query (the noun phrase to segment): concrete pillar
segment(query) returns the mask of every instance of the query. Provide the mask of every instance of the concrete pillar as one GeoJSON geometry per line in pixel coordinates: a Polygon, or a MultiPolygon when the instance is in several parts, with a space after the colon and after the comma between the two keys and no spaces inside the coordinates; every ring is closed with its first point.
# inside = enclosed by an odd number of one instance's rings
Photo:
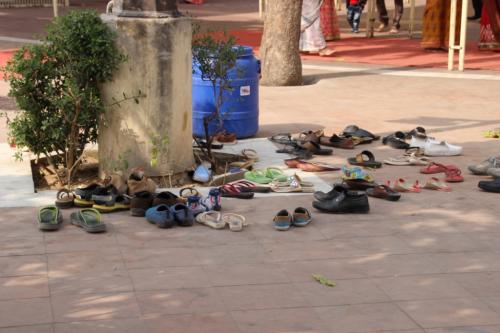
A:
{"type": "Polygon", "coordinates": [[[122,102],[120,106],[107,107],[99,128],[99,150],[100,172],[109,172],[127,163],[129,168],[144,167],[148,176],[159,176],[166,175],[171,171],[179,173],[194,165],[192,145],[191,76],[192,76],[191,41],[192,34],[191,19],[184,17],[146,18],[142,17],[127,17],[111,15],[102,15],[103,20],[117,32],[117,46],[128,58],[115,75],[113,81],[102,86],[102,94],[105,105],[110,105],[116,100],[123,99],[123,95],[132,96],[141,91],[146,97],[139,97],[139,105],[132,100],[122,102]]]}

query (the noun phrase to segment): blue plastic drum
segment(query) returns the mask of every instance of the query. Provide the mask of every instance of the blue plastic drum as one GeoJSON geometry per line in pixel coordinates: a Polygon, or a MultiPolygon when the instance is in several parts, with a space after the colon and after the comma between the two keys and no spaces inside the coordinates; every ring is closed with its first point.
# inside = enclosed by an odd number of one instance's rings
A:
{"type": "MultiPolygon", "coordinates": [[[[238,57],[236,65],[229,73],[230,85],[233,89],[224,92],[221,112],[223,116],[223,127],[227,132],[236,134],[238,138],[244,138],[254,136],[258,130],[259,104],[259,91],[260,61],[255,58],[252,47],[242,46],[242,52],[238,57]]],[[[203,119],[215,110],[215,102],[213,90],[211,82],[202,80],[197,63],[193,59],[192,94],[193,134],[198,137],[205,137],[203,119]]],[[[212,136],[217,128],[214,121],[209,124],[209,131],[212,136]]]]}

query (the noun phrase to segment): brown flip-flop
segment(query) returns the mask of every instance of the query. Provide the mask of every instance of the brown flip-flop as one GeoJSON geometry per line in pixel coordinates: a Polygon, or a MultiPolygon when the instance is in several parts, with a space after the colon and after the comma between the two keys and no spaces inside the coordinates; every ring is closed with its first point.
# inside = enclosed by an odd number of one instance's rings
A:
{"type": "Polygon", "coordinates": [[[305,149],[311,153],[315,155],[331,155],[333,152],[333,150],[329,148],[322,148],[319,144],[312,141],[308,141],[300,145],[301,148],[305,149]]]}
{"type": "Polygon", "coordinates": [[[352,165],[354,165],[372,168],[378,168],[382,167],[382,163],[375,160],[375,157],[372,152],[365,150],[360,153],[354,157],[348,158],[348,162],[352,165]]]}

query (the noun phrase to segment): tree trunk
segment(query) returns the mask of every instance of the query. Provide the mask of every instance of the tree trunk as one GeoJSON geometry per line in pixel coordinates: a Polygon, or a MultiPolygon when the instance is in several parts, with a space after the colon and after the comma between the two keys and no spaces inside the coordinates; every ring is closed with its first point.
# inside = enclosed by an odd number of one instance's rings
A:
{"type": "Polygon", "coordinates": [[[262,60],[262,77],[261,84],[269,86],[290,86],[302,84],[302,66],[299,51],[300,25],[302,4],[302,0],[272,0],[266,2],[266,7],[264,23],[264,30],[260,52],[262,60]]]}

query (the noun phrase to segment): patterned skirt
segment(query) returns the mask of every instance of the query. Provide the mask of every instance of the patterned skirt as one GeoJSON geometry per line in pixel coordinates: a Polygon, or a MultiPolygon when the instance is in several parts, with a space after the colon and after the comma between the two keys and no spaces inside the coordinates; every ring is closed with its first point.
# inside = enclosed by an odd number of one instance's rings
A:
{"type": "Polygon", "coordinates": [[[500,51],[500,39],[498,38],[500,35],[500,31],[495,31],[495,28],[500,26],[500,22],[497,22],[500,16],[498,12],[500,9],[496,3],[495,4],[496,0],[492,0],[494,1],[489,1],[490,3],[484,5],[483,8],[481,20],[480,35],[480,40],[478,45],[479,49],[484,50],[491,50],[500,51]],[[496,20],[493,22],[498,24],[492,24],[493,19],[496,20]]]}
{"type": "MultiPolygon", "coordinates": [[[[447,49],[448,47],[450,23],[450,10],[451,0],[427,0],[426,3],[423,19],[422,38],[421,44],[422,48],[429,49],[447,49]]],[[[459,40],[460,29],[461,1],[459,0],[458,3],[456,17],[457,21],[455,33],[455,40],[459,40]]]]}
{"type": "Polygon", "coordinates": [[[321,27],[325,40],[329,41],[336,40],[340,39],[340,31],[337,13],[334,3],[334,0],[324,0],[320,10],[320,17],[321,27]]]}

